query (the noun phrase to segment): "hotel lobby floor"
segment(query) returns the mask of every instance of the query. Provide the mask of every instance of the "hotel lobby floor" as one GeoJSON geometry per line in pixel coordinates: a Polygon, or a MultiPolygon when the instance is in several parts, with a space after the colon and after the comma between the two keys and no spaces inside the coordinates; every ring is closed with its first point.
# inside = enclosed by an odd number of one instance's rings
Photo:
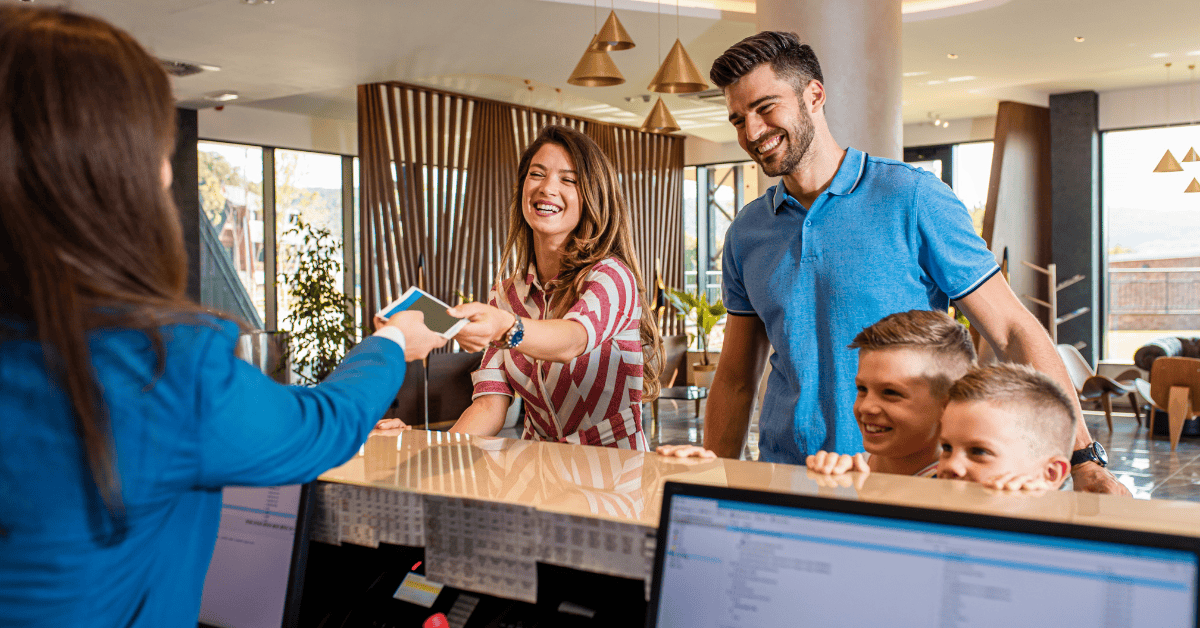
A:
{"type": "MultiPolygon", "coordinates": [[[[1139,428],[1133,414],[1114,413],[1114,430],[1109,432],[1102,412],[1084,411],[1091,434],[1106,448],[1110,461],[1110,468],[1120,481],[1127,486],[1136,498],[1200,501],[1200,439],[1182,438],[1175,452],[1171,452],[1168,438],[1164,436],[1150,436],[1145,426],[1139,428]]],[[[702,423],[694,415],[694,402],[663,400],[660,404],[660,434],[649,434],[652,445],[663,444],[700,443],[702,423]]],[[[754,460],[757,456],[757,416],[752,423],[746,458],[754,460]]]]}

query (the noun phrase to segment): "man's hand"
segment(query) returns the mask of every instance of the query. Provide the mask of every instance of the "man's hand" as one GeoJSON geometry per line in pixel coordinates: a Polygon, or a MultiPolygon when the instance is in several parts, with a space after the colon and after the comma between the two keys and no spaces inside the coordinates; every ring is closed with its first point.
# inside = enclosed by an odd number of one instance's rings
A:
{"type": "Polygon", "coordinates": [[[862,453],[851,455],[823,451],[819,451],[815,454],[807,456],[805,464],[810,472],[828,475],[840,475],[850,471],[855,471],[868,474],[870,470],[865,457],[862,453]]]}
{"type": "Polygon", "coordinates": [[[1071,471],[1075,491],[1131,496],[1129,489],[1119,482],[1111,472],[1095,463],[1089,461],[1076,466],[1071,471]]]}
{"type": "Polygon", "coordinates": [[[689,458],[714,459],[718,457],[715,452],[699,446],[691,445],[664,445],[659,447],[655,450],[657,454],[668,457],[689,458]]]}

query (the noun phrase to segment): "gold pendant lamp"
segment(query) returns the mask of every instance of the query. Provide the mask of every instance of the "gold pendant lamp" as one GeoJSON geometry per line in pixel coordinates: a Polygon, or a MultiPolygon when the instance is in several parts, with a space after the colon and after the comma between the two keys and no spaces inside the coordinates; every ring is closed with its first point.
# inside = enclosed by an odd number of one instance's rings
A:
{"type": "Polygon", "coordinates": [[[681,41],[677,39],[649,85],[648,90],[659,93],[693,93],[703,91],[708,88],[699,70],[686,51],[681,41]]]}
{"type": "Polygon", "coordinates": [[[1153,172],[1157,173],[1174,172],[1179,172],[1184,169],[1168,149],[1164,154],[1157,166],[1154,168],[1153,172]]]}
{"type": "Polygon", "coordinates": [[[647,88],[651,91],[659,93],[692,93],[704,91],[708,86],[698,68],[686,51],[679,37],[679,4],[676,0],[677,22],[677,39],[647,88]]]}
{"type": "Polygon", "coordinates": [[[585,52],[567,81],[571,85],[586,87],[599,87],[619,85],[626,81],[606,51],[593,49],[590,43],[588,48],[585,52]]]}
{"type": "Polygon", "coordinates": [[[1198,179],[1194,177],[1192,181],[1184,191],[1186,193],[1200,193],[1200,180],[1196,180],[1198,179]]]}
{"type": "Polygon", "coordinates": [[[1190,148],[1188,152],[1182,160],[1182,162],[1196,162],[1200,161],[1200,154],[1197,153],[1194,147],[1190,148]]]}
{"type": "Polygon", "coordinates": [[[617,17],[613,9],[606,21],[599,31],[591,46],[595,49],[605,51],[618,51],[634,48],[635,44],[617,17]]]}
{"type": "Polygon", "coordinates": [[[673,133],[681,130],[677,123],[663,101],[661,97],[659,97],[650,112],[647,118],[641,127],[641,131],[663,133],[673,133]]]}
{"type": "MultiPolygon", "coordinates": [[[[618,50],[626,48],[607,47],[611,43],[610,38],[623,36],[629,43],[628,47],[633,47],[632,42],[615,16],[615,11],[606,23],[605,28],[613,22],[620,33],[602,36],[602,32],[597,31],[574,70],[566,82],[572,85],[586,87],[602,87],[622,84],[626,81],[606,51],[612,49],[618,50]]],[[[594,0],[594,29],[596,25],[596,4],[594,0]]]]}

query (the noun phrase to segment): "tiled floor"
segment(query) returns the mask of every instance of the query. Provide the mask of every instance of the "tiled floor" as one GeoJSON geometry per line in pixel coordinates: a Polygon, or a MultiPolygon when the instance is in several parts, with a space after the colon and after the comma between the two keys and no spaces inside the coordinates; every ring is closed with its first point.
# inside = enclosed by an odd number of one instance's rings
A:
{"type": "MultiPolygon", "coordinates": [[[[1165,436],[1148,437],[1148,431],[1144,426],[1139,428],[1133,414],[1114,413],[1114,430],[1110,433],[1102,413],[1085,411],[1085,416],[1091,433],[1108,451],[1111,471],[1127,486],[1137,499],[1170,499],[1200,501],[1200,438],[1182,438],[1175,453],[1170,451],[1169,439],[1165,436]]],[[[646,417],[651,445],[663,444],[699,443],[702,437],[702,424],[694,415],[695,403],[664,400],[660,402],[660,432],[656,433],[650,425],[649,412],[646,417]]],[[[752,459],[757,458],[757,419],[752,424],[745,458],[752,459]]]]}

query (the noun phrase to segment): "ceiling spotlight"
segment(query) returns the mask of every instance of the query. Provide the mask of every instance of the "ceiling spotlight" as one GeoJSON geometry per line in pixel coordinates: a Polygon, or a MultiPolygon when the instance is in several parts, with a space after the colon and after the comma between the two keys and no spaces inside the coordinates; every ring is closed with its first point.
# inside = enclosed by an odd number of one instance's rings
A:
{"type": "Polygon", "coordinates": [[[1078,43],[1081,43],[1085,41],[1085,38],[1081,36],[1076,36],[1075,38],[1074,36],[1074,41],[1078,43]]]}
{"type": "Polygon", "coordinates": [[[947,53],[947,58],[952,60],[954,59],[958,59],[959,55],[954,53],[947,53]]]}
{"type": "Polygon", "coordinates": [[[266,5],[273,5],[275,2],[275,0],[241,0],[242,3],[248,5],[257,5],[261,4],[266,5]]]}
{"type": "Polygon", "coordinates": [[[214,102],[225,102],[235,100],[239,98],[239,94],[235,91],[218,91],[214,92],[210,92],[203,95],[203,99],[214,102]]]}

